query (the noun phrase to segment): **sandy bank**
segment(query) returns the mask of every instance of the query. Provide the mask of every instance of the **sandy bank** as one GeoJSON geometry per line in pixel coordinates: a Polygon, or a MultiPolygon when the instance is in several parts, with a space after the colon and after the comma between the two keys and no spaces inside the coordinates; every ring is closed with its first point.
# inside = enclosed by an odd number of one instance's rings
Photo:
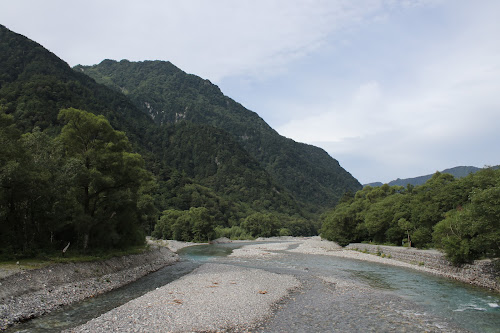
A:
{"type": "Polygon", "coordinates": [[[273,256],[279,256],[280,254],[272,251],[281,251],[286,250],[292,245],[297,244],[297,246],[301,242],[295,241],[296,242],[277,243],[255,244],[250,245],[246,245],[238,249],[234,249],[232,253],[227,257],[248,258],[255,258],[273,256]]]}
{"type": "Polygon", "coordinates": [[[271,313],[271,306],[287,295],[288,291],[299,286],[299,281],[292,276],[267,272],[263,270],[220,264],[205,264],[182,278],[146,294],[96,318],[81,326],[71,330],[73,332],[179,332],[206,331],[220,331],[228,328],[245,327],[262,320],[271,313]]]}

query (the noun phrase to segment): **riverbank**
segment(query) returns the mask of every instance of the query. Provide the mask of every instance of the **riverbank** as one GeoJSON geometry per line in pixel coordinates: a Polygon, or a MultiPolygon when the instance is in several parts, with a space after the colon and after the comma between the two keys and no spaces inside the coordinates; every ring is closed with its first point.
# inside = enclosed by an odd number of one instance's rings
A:
{"type": "Polygon", "coordinates": [[[173,240],[155,239],[147,235],[146,240],[148,244],[153,245],[164,247],[176,253],[179,250],[186,247],[198,245],[206,245],[210,243],[202,243],[188,242],[173,240]]]}
{"type": "Polygon", "coordinates": [[[500,292],[500,281],[499,272],[495,271],[492,260],[485,260],[477,261],[473,264],[457,267],[450,264],[439,251],[431,250],[420,250],[389,246],[382,246],[367,244],[351,244],[344,248],[333,242],[321,239],[320,236],[295,238],[291,237],[279,238],[262,238],[258,240],[268,243],[244,246],[233,251],[230,256],[244,258],[255,258],[279,255],[278,251],[296,252],[306,254],[325,255],[378,263],[407,268],[432,274],[500,292]],[[292,248],[287,249],[288,245],[292,248]]]}
{"type": "Polygon", "coordinates": [[[150,250],[140,254],[112,258],[104,261],[93,262],[53,264],[39,269],[21,270],[9,275],[5,274],[0,280],[0,330],[4,330],[15,323],[40,316],[62,306],[68,305],[112,290],[136,280],[145,275],[177,261],[179,257],[167,248],[152,246],[150,250]]]}

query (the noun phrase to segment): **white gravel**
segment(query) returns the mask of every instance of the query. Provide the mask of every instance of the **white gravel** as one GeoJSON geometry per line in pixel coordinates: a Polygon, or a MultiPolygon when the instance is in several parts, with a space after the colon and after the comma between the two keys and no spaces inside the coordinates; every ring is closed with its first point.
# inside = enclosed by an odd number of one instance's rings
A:
{"type": "Polygon", "coordinates": [[[175,253],[179,250],[186,247],[198,245],[206,245],[210,243],[204,243],[186,242],[174,240],[155,239],[147,235],[146,239],[148,244],[156,245],[166,247],[170,250],[175,253]]]}
{"type": "Polygon", "coordinates": [[[259,239],[262,241],[268,241],[269,243],[254,245],[247,245],[233,251],[230,257],[247,258],[264,258],[281,254],[272,251],[283,251],[307,254],[324,255],[346,258],[379,263],[389,265],[408,268],[446,277],[454,277],[453,275],[444,273],[432,268],[417,265],[393,259],[380,257],[372,254],[364,253],[352,250],[347,250],[343,248],[336,243],[331,241],[323,240],[318,236],[313,237],[291,238],[283,242],[276,243],[276,241],[282,241],[281,239],[265,238],[259,239]],[[292,247],[297,244],[299,245],[294,248],[292,247]]]}
{"type": "Polygon", "coordinates": [[[73,329],[69,332],[182,332],[205,331],[219,331],[230,328],[241,327],[246,327],[264,319],[271,313],[272,305],[287,295],[288,291],[299,286],[299,281],[293,276],[272,273],[257,269],[252,269],[229,265],[209,263],[202,266],[182,278],[146,294],[104,314],[79,327],[73,329]]]}
{"type": "Polygon", "coordinates": [[[269,252],[272,251],[281,251],[286,250],[292,245],[301,243],[297,242],[275,243],[271,243],[261,244],[248,245],[241,247],[243,248],[234,249],[232,253],[227,257],[246,258],[256,258],[263,257],[276,256],[280,254],[275,252],[269,252]]]}
{"type": "Polygon", "coordinates": [[[18,322],[37,317],[64,306],[113,290],[138,279],[165,266],[172,264],[178,260],[178,256],[165,248],[153,248],[149,251],[139,254],[113,258],[103,261],[75,263],[67,263],[55,264],[38,269],[26,270],[0,279],[0,331],[18,322]]]}
{"type": "Polygon", "coordinates": [[[334,242],[319,239],[319,237],[314,237],[314,238],[303,241],[296,249],[288,250],[290,252],[297,252],[307,254],[319,254],[358,260],[373,262],[389,265],[414,269],[415,270],[423,271],[438,275],[445,275],[441,272],[431,268],[416,265],[393,259],[385,258],[371,254],[350,250],[346,250],[344,249],[334,242]]]}

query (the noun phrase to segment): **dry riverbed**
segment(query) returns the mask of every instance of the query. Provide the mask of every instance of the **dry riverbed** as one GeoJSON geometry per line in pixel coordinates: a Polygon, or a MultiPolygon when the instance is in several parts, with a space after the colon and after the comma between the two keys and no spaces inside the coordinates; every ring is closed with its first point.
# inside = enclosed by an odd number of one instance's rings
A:
{"type": "Polygon", "coordinates": [[[272,305],[287,295],[288,291],[299,286],[298,279],[288,275],[270,273],[262,270],[252,269],[229,265],[217,264],[204,264],[190,274],[127,303],[77,328],[70,330],[72,332],[175,332],[216,331],[248,326],[258,321],[264,320],[271,312],[272,305]]]}

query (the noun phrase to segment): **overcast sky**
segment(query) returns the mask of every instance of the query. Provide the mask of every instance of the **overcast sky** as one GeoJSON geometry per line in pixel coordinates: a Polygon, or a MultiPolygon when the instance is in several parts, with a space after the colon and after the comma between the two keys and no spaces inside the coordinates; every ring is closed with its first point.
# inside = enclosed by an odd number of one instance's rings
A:
{"type": "Polygon", "coordinates": [[[377,0],[308,0],[204,0],[139,0],[73,0],[4,0],[0,6],[0,24],[43,45],[71,65],[94,65],[105,59],[168,60],[183,70],[210,80],[219,86],[224,93],[258,114],[282,135],[323,148],[362,183],[417,176],[460,165],[500,165],[500,1],[496,0],[377,0]]]}

